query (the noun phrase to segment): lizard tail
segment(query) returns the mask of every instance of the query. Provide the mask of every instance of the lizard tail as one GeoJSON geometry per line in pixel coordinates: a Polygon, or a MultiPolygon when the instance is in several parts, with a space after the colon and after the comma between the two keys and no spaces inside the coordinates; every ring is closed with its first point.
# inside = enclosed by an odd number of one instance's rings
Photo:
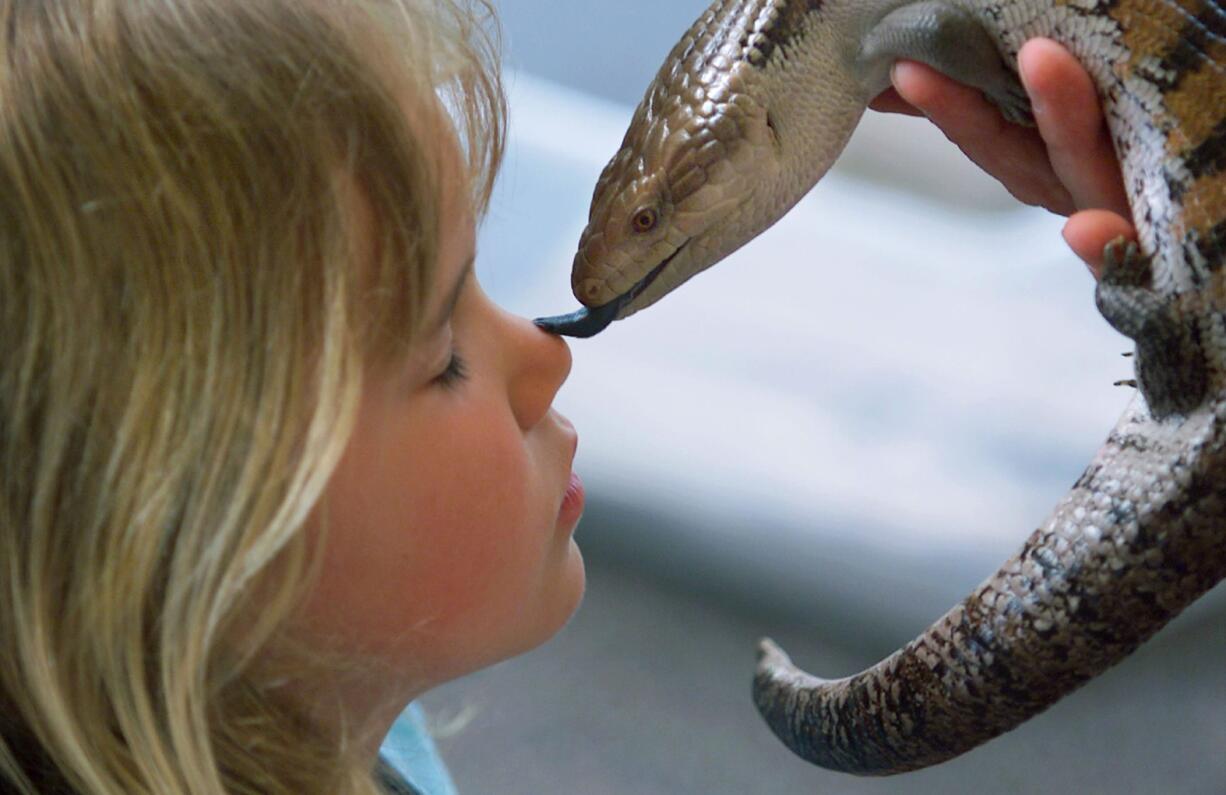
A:
{"type": "Polygon", "coordinates": [[[1094,461],[1045,523],[997,572],[912,642],[871,668],[845,679],[825,680],[802,672],[771,640],[762,641],[754,687],[754,702],[774,733],[798,755],[822,767],[862,775],[888,775],[926,767],[953,758],[1025,721],[1123,658],[1226,575],[1226,556],[1221,517],[1226,514],[1226,410],[1218,400],[1185,417],[1156,422],[1139,399],[1122,418],[1094,461]]]}

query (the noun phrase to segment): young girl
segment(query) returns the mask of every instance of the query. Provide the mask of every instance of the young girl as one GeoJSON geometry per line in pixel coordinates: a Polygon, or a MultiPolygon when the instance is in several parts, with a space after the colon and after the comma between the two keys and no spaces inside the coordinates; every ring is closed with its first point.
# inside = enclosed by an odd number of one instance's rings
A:
{"type": "Polygon", "coordinates": [[[502,98],[479,6],[426,0],[208,0],[9,2],[0,3],[0,466],[0,790],[23,793],[371,793],[379,743],[408,700],[433,685],[538,645],[563,625],[581,599],[584,569],[571,535],[583,505],[571,471],[577,435],[550,405],[571,364],[565,343],[494,307],[472,279],[473,223],[488,197],[502,142],[502,98]]]}
{"type": "Polygon", "coordinates": [[[563,625],[582,597],[584,567],[571,535],[582,510],[582,490],[571,471],[577,435],[550,406],[571,365],[566,344],[490,304],[472,276],[475,220],[485,207],[503,143],[503,106],[483,0],[0,0],[0,541],[0,792],[110,795],[202,793],[341,794],[409,789],[377,762],[380,742],[409,700],[442,682],[539,645],[563,625]]]}

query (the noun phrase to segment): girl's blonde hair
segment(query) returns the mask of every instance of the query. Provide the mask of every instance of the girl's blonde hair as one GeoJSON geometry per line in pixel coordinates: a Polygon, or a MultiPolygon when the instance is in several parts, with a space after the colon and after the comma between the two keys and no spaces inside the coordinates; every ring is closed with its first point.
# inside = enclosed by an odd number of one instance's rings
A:
{"type": "Polygon", "coordinates": [[[478,211],[486,204],[503,143],[503,105],[486,0],[0,0],[0,791],[91,794],[374,792],[370,770],[349,770],[342,745],[270,695],[253,671],[300,604],[315,559],[303,528],[347,440],[364,367],[402,351],[417,327],[434,274],[439,209],[439,118],[449,118],[467,153],[478,211]],[[347,197],[357,185],[374,214],[374,241],[356,241],[347,197]],[[354,251],[374,251],[359,268],[354,251]]]}

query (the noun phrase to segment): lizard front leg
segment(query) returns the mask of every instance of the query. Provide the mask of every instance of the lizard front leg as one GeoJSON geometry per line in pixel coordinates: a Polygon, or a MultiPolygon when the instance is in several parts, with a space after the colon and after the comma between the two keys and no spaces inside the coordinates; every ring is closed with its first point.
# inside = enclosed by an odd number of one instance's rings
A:
{"type": "Polygon", "coordinates": [[[896,60],[905,59],[919,61],[964,84],[980,89],[1009,122],[1031,126],[1033,122],[1029,99],[1017,76],[1008,66],[997,49],[993,38],[976,17],[966,10],[943,0],[922,0],[891,10],[862,36],[856,61],[862,80],[874,95],[889,85],[889,68],[896,60]]]}

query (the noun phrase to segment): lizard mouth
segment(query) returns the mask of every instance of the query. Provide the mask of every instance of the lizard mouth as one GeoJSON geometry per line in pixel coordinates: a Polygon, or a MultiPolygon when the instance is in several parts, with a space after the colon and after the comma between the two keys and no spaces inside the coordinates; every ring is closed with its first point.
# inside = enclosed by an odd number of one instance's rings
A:
{"type": "Polygon", "coordinates": [[[534,324],[551,333],[578,338],[592,337],[603,330],[615,320],[622,309],[628,305],[655,281],[672,261],[689,244],[687,240],[625,293],[609,302],[597,307],[583,307],[573,313],[535,319],[534,324]]]}

